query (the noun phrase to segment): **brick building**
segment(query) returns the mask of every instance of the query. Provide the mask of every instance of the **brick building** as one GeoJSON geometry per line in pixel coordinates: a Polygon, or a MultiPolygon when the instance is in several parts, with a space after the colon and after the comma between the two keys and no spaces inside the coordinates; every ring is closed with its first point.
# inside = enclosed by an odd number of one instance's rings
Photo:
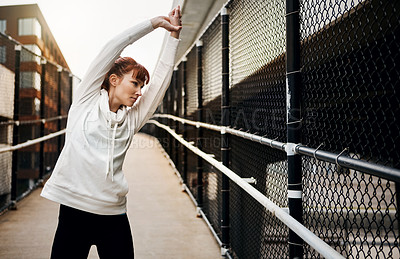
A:
{"type": "MultiPolygon", "coordinates": [[[[2,93],[0,93],[0,121],[13,120],[15,61],[15,46],[22,43],[22,48],[20,56],[19,113],[19,120],[23,121],[30,120],[37,120],[42,118],[50,118],[60,115],[66,115],[71,102],[72,89],[72,83],[69,67],[37,4],[0,6],[0,72],[2,93]],[[41,114],[41,105],[45,114],[41,114]]],[[[39,175],[40,165],[40,144],[36,144],[18,151],[18,193],[20,194],[32,186],[39,175]]],[[[2,168],[0,172],[0,204],[2,195],[6,195],[10,188],[5,187],[11,174],[11,154],[7,153],[0,154],[2,168]],[[5,160],[9,161],[8,165],[5,160]]],[[[44,167],[51,171],[57,158],[60,147],[58,139],[53,139],[44,143],[44,150],[45,154],[44,167]]],[[[41,136],[40,123],[36,123],[19,126],[19,143],[41,136]]],[[[12,126],[1,126],[0,131],[0,145],[12,145],[12,126]]],[[[57,120],[45,123],[44,135],[57,131],[60,126],[57,120]]],[[[65,118],[61,123],[61,127],[65,126],[65,118]]]]}

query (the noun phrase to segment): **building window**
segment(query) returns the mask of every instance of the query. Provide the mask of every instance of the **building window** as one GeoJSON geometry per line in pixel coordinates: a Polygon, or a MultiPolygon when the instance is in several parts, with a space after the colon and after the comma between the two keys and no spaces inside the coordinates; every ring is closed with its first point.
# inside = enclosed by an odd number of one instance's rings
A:
{"type": "Polygon", "coordinates": [[[20,88],[34,88],[38,90],[40,90],[41,80],[40,74],[37,72],[20,72],[20,88]]]}
{"type": "Polygon", "coordinates": [[[6,31],[6,20],[0,20],[0,31],[1,33],[5,33],[6,31]]]}
{"type": "Polygon", "coordinates": [[[0,46],[0,64],[5,64],[6,62],[6,55],[7,53],[6,46],[0,46]]]}
{"type": "Polygon", "coordinates": [[[35,44],[27,44],[23,46],[30,51],[36,54],[36,55],[33,54],[29,52],[24,49],[21,52],[21,62],[25,62],[34,61],[38,64],[40,64],[40,57],[42,54],[42,53],[39,47],[35,44]]]}
{"type": "MultiPolygon", "coordinates": [[[[0,62],[1,64],[5,64],[6,62],[6,46],[0,46],[0,62]]],[[[0,20],[0,31],[1,33],[5,33],[6,29],[6,20],[0,20]]]]}
{"type": "Polygon", "coordinates": [[[1,125],[0,128],[0,147],[2,143],[3,144],[11,144],[9,140],[9,136],[12,129],[11,126],[3,125],[1,125]]]}
{"type": "Polygon", "coordinates": [[[41,26],[39,22],[36,18],[22,18],[18,20],[18,34],[19,36],[30,35],[35,35],[39,38],[43,37],[42,36],[41,30],[41,26]]]}
{"type": "MultiPolygon", "coordinates": [[[[20,115],[27,116],[35,115],[38,116],[40,115],[40,98],[39,100],[36,96],[35,98],[22,98],[19,100],[20,104],[20,115]]],[[[30,136],[28,137],[35,138],[35,136],[34,136],[30,136]]]]}
{"type": "Polygon", "coordinates": [[[34,114],[39,116],[40,114],[40,101],[41,103],[40,99],[39,99],[35,97],[34,102],[34,114]]]}

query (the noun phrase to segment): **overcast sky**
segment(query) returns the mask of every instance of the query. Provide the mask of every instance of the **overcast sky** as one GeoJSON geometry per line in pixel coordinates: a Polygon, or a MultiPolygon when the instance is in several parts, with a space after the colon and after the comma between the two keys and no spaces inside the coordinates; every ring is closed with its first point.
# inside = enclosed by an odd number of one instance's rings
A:
{"type": "MultiPolygon", "coordinates": [[[[63,0],[0,0],[0,5],[21,4],[37,3],[61,50],[73,74],[79,77],[83,76],[90,63],[105,43],[115,35],[127,28],[149,18],[160,15],[167,15],[172,8],[172,0],[63,0]]],[[[157,29],[127,48],[123,51],[123,56],[130,56],[146,67],[151,75],[159,54],[165,33],[164,29],[157,29]]]]}

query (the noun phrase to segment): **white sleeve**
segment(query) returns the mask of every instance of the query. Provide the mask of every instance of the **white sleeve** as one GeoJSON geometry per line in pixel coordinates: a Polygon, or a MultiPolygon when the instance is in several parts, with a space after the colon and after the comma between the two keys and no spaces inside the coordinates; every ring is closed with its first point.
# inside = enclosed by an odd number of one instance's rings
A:
{"type": "Polygon", "coordinates": [[[104,46],[100,52],[92,62],[81,82],[74,94],[73,104],[86,102],[95,96],[100,94],[100,88],[106,74],[111,68],[118,57],[125,48],[147,34],[154,30],[150,20],[147,20],[132,27],[124,31],[113,38],[104,46]]]}
{"type": "Polygon", "coordinates": [[[134,105],[131,110],[129,115],[132,119],[132,123],[134,123],[134,127],[135,133],[141,129],[147,121],[153,114],[165,95],[165,93],[169,86],[171,79],[173,71],[176,52],[178,45],[180,40],[170,36],[168,38],[161,56],[157,64],[149,84],[144,87],[142,91],[142,95],[138,101],[134,105]]]}

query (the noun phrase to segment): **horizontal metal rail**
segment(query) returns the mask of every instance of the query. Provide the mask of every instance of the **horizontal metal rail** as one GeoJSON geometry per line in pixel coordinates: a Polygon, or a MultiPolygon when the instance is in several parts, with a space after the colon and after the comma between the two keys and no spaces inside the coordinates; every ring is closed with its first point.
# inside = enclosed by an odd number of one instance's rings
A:
{"type": "Polygon", "coordinates": [[[24,120],[14,121],[12,120],[8,121],[0,122],[0,125],[14,125],[14,124],[18,126],[21,125],[31,124],[38,123],[44,123],[57,120],[64,119],[68,117],[67,115],[61,115],[63,116],[58,116],[49,118],[32,120],[24,120]]]}
{"type": "Polygon", "coordinates": [[[321,160],[332,163],[335,163],[340,166],[347,168],[352,169],[370,174],[379,177],[392,181],[400,183],[400,170],[395,168],[380,165],[362,160],[352,158],[344,155],[336,154],[330,152],[308,147],[303,145],[297,145],[294,150],[299,153],[305,155],[321,160]]]}
{"type": "Polygon", "coordinates": [[[226,127],[189,120],[167,114],[156,114],[152,117],[166,118],[181,122],[181,123],[191,125],[198,127],[203,127],[211,130],[229,133],[233,135],[247,139],[261,144],[270,146],[270,147],[284,151],[288,148],[297,153],[311,157],[314,157],[315,159],[337,164],[339,166],[363,172],[392,181],[400,183],[400,170],[395,168],[380,165],[363,160],[355,159],[345,155],[337,154],[319,149],[311,148],[301,144],[293,144],[291,145],[257,135],[226,127]]]}
{"type": "Polygon", "coordinates": [[[202,151],[185,140],[169,127],[154,120],[149,120],[148,123],[151,123],[165,130],[169,133],[183,145],[197,155],[201,157],[217,169],[228,177],[245,191],[262,205],[270,212],[280,220],[287,226],[318,252],[326,258],[345,258],[308,229],[302,225],[281,208],[248,183],[228,168],[208,154],[202,151]]]}
{"type": "Polygon", "coordinates": [[[66,129],[64,129],[62,130],[57,132],[51,133],[45,136],[31,140],[29,140],[23,143],[13,146],[2,148],[0,148],[0,154],[6,152],[17,150],[23,148],[39,143],[66,133],[66,129]]]}
{"type": "Polygon", "coordinates": [[[201,122],[193,121],[174,116],[175,115],[161,114],[156,114],[152,117],[166,118],[181,122],[182,124],[186,124],[198,127],[201,127],[216,131],[223,133],[225,132],[234,135],[269,146],[280,150],[285,152],[286,143],[281,142],[271,139],[266,138],[264,137],[234,129],[228,127],[215,125],[201,122]]]}

